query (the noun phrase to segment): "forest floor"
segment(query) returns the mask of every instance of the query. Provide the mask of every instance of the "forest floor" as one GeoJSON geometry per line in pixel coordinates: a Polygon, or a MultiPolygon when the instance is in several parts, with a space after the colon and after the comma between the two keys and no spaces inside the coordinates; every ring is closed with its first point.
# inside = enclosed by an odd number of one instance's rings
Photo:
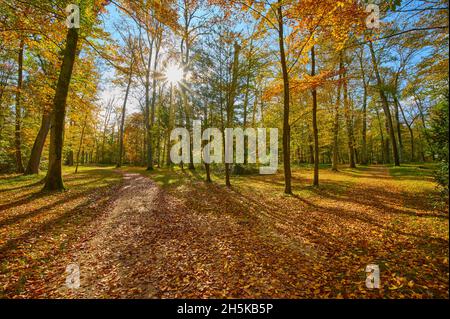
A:
{"type": "Polygon", "coordinates": [[[42,176],[27,177],[11,175],[0,177],[0,298],[313,298],[449,298],[449,215],[432,208],[436,192],[429,165],[406,165],[399,168],[383,166],[360,167],[356,169],[343,168],[336,174],[327,169],[321,169],[321,187],[311,187],[312,170],[306,166],[293,170],[294,196],[283,195],[283,174],[269,176],[253,175],[232,178],[233,188],[227,189],[219,175],[211,185],[202,181],[204,172],[162,168],[148,174],[142,168],[125,168],[119,171],[109,167],[83,167],[78,174],[73,174],[73,168],[65,168],[68,191],[55,194],[40,193],[42,176]],[[379,264],[381,275],[381,289],[369,290],[365,285],[367,264],[379,264]],[[66,288],[66,265],[79,264],[81,280],[80,289],[66,288]]]}

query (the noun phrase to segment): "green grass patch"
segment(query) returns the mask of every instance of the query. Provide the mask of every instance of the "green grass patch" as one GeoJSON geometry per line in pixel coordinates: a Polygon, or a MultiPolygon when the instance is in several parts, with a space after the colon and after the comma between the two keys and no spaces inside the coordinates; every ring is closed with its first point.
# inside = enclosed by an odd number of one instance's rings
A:
{"type": "Polygon", "coordinates": [[[389,172],[391,176],[397,179],[416,179],[425,177],[428,178],[432,178],[434,169],[436,168],[436,165],[432,163],[423,163],[419,164],[403,164],[399,167],[391,166],[389,168],[389,172]]]}

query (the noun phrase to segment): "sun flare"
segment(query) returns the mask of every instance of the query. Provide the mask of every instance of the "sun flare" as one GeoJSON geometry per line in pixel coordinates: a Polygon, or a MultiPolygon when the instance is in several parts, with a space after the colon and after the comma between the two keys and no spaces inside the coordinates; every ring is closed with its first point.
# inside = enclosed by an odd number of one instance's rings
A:
{"type": "Polygon", "coordinates": [[[183,77],[184,77],[184,73],[183,69],[176,65],[172,64],[166,68],[165,76],[167,80],[170,84],[176,84],[182,81],[183,77]]]}

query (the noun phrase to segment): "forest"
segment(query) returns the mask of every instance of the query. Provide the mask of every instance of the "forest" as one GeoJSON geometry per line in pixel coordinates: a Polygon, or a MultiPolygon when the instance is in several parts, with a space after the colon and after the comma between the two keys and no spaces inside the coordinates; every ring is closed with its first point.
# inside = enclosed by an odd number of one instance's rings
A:
{"type": "Polygon", "coordinates": [[[448,142],[449,127],[448,2],[443,0],[55,0],[0,0],[0,298],[433,298],[448,298],[449,213],[448,142]]]}

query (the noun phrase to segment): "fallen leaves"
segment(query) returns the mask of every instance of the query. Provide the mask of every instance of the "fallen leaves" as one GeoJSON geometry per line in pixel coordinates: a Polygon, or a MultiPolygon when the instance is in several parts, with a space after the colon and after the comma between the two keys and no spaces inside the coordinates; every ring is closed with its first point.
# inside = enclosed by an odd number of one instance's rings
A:
{"type": "MultiPolygon", "coordinates": [[[[117,298],[425,298],[448,297],[448,216],[429,211],[421,201],[416,186],[412,197],[406,180],[399,182],[391,178],[383,167],[375,167],[362,172],[346,171],[338,173],[322,172],[323,186],[317,189],[298,190],[299,196],[278,196],[276,189],[279,176],[253,176],[238,180],[230,191],[219,183],[207,184],[167,170],[155,173],[173,181],[162,188],[149,179],[136,174],[127,174],[119,191],[112,183],[106,185],[101,196],[87,190],[83,194],[72,191],[53,197],[22,204],[4,211],[0,221],[1,247],[15,238],[15,243],[4,248],[0,271],[0,287],[6,297],[117,298]],[[82,287],[76,291],[64,288],[64,269],[68,262],[80,263],[82,287]],[[365,287],[365,266],[373,263],[379,265],[381,273],[381,289],[370,290],[365,287]],[[50,223],[68,210],[72,212],[63,223],[50,223]],[[106,202],[99,199],[107,193],[114,198],[106,202]],[[27,214],[31,204],[39,211],[35,214],[27,214]]],[[[309,172],[294,172],[294,183],[308,183],[309,172]]],[[[78,182],[89,181],[95,174],[85,174],[78,182]]]]}

